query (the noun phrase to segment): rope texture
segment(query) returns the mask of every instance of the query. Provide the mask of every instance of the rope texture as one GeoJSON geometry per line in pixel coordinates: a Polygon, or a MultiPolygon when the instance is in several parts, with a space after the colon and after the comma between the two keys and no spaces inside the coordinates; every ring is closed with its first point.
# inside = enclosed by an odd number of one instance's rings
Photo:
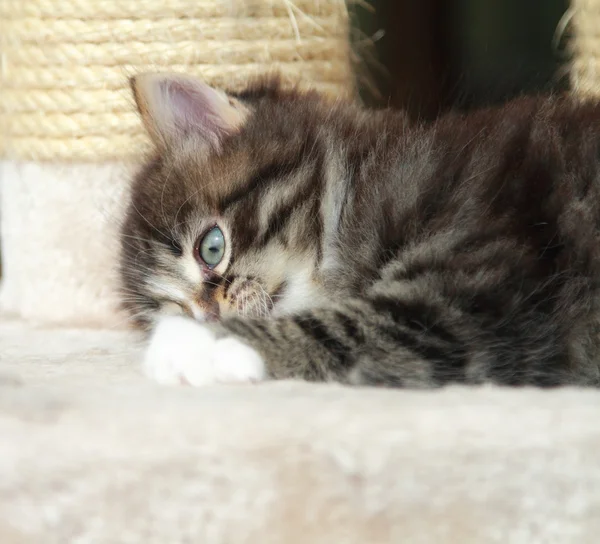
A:
{"type": "Polygon", "coordinates": [[[572,61],[570,73],[572,88],[576,94],[584,98],[589,97],[600,97],[600,0],[571,0],[570,24],[573,35],[570,42],[572,53],[572,61]]]}
{"type": "Polygon", "coordinates": [[[147,149],[148,143],[136,114],[128,85],[128,76],[145,71],[175,71],[198,75],[210,84],[235,90],[242,88],[249,77],[278,70],[285,84],[311,86],[336,96],[348,96],[354,92],[347,8],[343,0],[134,0],[0,0],[0,49],[2,54],[0,96],[0,153],[5,158],[45,161],[103,161],[135,157],[147,149]]]}

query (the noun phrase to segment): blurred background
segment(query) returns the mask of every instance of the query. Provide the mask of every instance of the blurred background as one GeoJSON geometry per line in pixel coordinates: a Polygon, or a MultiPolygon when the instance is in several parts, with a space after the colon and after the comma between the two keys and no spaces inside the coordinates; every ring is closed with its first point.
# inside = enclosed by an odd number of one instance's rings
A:
{"type": "Polygon", "coordinates": [[[368,36],[375,36],[375,53],[382,66],[372,71],[382,95],[378,101],[365,94],[366,100],[374,105],[382,102],[406,109],[415,117],[431,118],[452,107],[466,109],[499,102],[520,94],[563,89],[568,86],[565,68],[567,58],[564,51],[566,36],[557,35],[557,28],[569,6],[567,0],[369,0],[374,10],[359,5],[356,9],[357,25],[368,36]]]}

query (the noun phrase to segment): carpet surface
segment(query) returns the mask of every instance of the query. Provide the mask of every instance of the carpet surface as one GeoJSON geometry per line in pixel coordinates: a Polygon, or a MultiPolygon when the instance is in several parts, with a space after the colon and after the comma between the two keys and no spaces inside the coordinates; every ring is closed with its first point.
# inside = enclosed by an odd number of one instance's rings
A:
{"type": "Polygon", "coordinates": [[[144,380],[139,370],[141,344],[137,336],[120,331],[38,330],[15,322],[0,323],[0,543],[34,543],[219,543],[503,543],[597,543],[600,529],[600,393],[592,390],[563,389],[551,391],[453,387],[437,391],[402,391],[348,388],[333,384],[282,382],[200,389],[158,387],[144,380]]]}

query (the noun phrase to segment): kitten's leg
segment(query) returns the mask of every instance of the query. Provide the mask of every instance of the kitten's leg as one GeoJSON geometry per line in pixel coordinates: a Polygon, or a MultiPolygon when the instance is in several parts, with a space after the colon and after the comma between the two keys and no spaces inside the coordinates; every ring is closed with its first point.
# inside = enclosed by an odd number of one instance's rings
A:
{"type": "Polygon", "coordinates": [[[228,319],[221,324],[229,333],[245,341],[260,353],[265,362],[267,375],[272,378],[299,378],[315,381],[333,380],[353,384],[365,384],[404,387],[434,387],[453,381],[461,382],[469,381],[465,373],[467,357],[464,345],[443,323],[442,319],[431,320],[436,309],[419,302],[379,296],[361,300],[353,300],[335,307],[318,309],[295,316],[273,320],[228,319]]]}
{"type": "Polygon", "coordinates": [[[400,288],[400,295],[389,289],[378,295],[376,290],[371,296],[324,308],[312,310],[293,316],[270,319],[229,318],[216,325],[205,326],[185,317],[165,317],[157,325],[148,349],[145,364],[147,374],[159,383],[168,384],[182,383],[199,386],[215,383],[250,382],[270,378],[298,378],[314,381],[337,381],[354,384],[370,384],[411,387],[432,387],[451,381],[465,381],[466,352],[463,345],[444,323],[446,319],[437,306],[409,296],[400,288]]]}
{"type": "MultiPolygon", "coordinates": [[[[422,282],[394,282],[377,284],[366,297],[290,316],[273,319],[227,318],[217,325],[205,326],[184,318],[164,322],[157,328],[147,359],[151,374],[162,383],[186,383],[202,385],[218,382],[240,382],[259,381],[266,378],[297,378],[315,381],[336,380],[344,383],[412,387],[435,387],[454,382],[477,383],[488,381],[510,385],[522,384],[555,385],[560,382],[562,360],[556,347],[560,340],[555,329],[543,314],[535,315],[522,302],[526,297],[514,296],[515,304],[502,314],[475,315],[455,297],[445,296],[439,285],[430,278],[422,282]]],[[[502,300],[511,300],[511,296],[505,291],[502,300]]]]}
{"type": "Polygon", "coordinates": [[[300,378],[310,380],[337,380],[345,383],[419,388],[436,387],[451,383],[477,383],[490,382],[507,385],[553,386],[569,382],[568,361],[563,346],[565,342],[550,313],[540,311],[520,290],[511,290],[510,285],[470,284],[467,295],[459,297],[451,282],[429,275],[412,281],[381,281],[363,298],[293,316],[271,320],[227,319],[221,325],[225,330],[252,346],[263,358],[268,376],[274,378],[300,378]],[[478,302],[474,295],[488,293],[499,293],[503,306],[478,302]]]}

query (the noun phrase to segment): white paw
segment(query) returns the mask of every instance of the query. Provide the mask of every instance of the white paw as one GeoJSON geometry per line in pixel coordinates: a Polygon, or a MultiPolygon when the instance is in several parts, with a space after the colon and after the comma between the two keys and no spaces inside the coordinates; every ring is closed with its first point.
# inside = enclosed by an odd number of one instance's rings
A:
{"type": "Polygon", "coordinates": [[[188,384],[194,386],[201,386],[219,383],[237,383],[261,381],[266,378],[265,366],[261,356],[252,348],[235,338],[231,337],[216,338],[210,330],[187,317],[169,316],[161,319],[155,328],[145,356],[144,367],[147,376],[160,384],[169,385],[188,384]]]}

